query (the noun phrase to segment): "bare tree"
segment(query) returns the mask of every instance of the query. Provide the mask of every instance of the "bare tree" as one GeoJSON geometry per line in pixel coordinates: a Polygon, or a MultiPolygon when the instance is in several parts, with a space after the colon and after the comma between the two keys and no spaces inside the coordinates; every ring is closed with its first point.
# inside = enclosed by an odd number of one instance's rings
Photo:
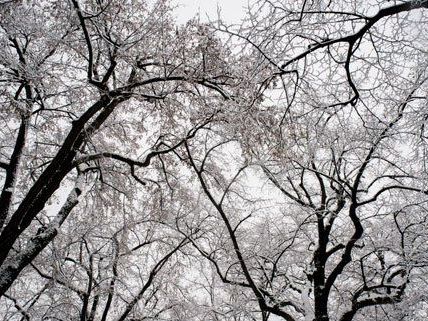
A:
{"type": "Polygon", "coordinates": [[[238,28],[220,22],[204,24],[195,19],[180,27],[173,22],[171,3],[164,1],[67,0],[63,1],[4,1],[0,5],[0,95],[1,99],[0,160],[0,313],[4,320],[208,320],[304,320],[308,321],[386,319],[422,320],[426,305],[428,236],[426,136],[428,75],[426,26],[428,1],[251,1],[246,19],[238,28]]]}
{"type": "Polygon", "coordinates": [[[126,4],[119,1],[74,1],[12,2],[1,5],[1,88],[2,106],[1,117],[5,125],[1,133],[1,168],[3,185],[0,200],[0,295],[4,294],[24,268],[50,243],[69,214],[77,205],[86,186],[95,180],[101,185],[115,188],[116,182],[109,180],[109,172],[122,172],[115,175],[130,177],[139,182],[142,188],[155,183],[143,179],[141,169],[150,167],[154,160],[173,151],[214,119],[221,110],[213,101],[228,99],[228,94],[221,88],[230,81],[223,63],[225,53],[220,44],[204,27],[195,21],[176,29],[173,23],[169,5],[166,1],[126,4]],[[43,212],[49,202],[64,204],[55,208],[56,214],[43,212]],[[109,169],[104,170],[104,163],[114,162],[109,169]],[[117,164],[124,164],[127,168],[118,170],[117,164]],[[62,195],[69,191],[68,198],[62,195]],[[211,100],[208,106],[207,97],[211,100]]]}
{"type": "Polygon", "coordinates": [[[273,70],[261,84],[258,91],[259,104],[252,104],[243,119],[234,118],[233,127],[210,139],[205,150],[190,142],[185,144],[187,157],[201,185],[202,191],[224,225],[223,235],[227,235],[228,249],[214,246],[216,236],[207,244],[195,242],[194,246],[208,260],[223,282],[240,289],[243,297],[253,297],[251,310],[257,308],[265,321],[273,314],[286,320],[350,320],[369,317],[378,319],[400,314],[389,306],[402,307],[400,318],[415,317],[407,313],[413,294],[411,289],[420,285],[420,275],[426,273],[426,206],[427,196],[425,119],[427,81],[426,36],[417,29],[426,24],[427,1],[411,1],[399,3],[318,2],[257,1],[249,9],[248,21],[238,31],[220,24],[219,29],[242,40],[258,59],[257,70],[273,70]],[[268,207],[250,192],[255,175],[263,182],[259,195],[274,194],[268,207]],[[227,151],[227,144],[238,153],[234,160],[220,156],[227,151]],[[280,207],[274,205],[279,197],[284,201],[280,207]],[[214,166],[232,162],[228,168],[214,166]]]}

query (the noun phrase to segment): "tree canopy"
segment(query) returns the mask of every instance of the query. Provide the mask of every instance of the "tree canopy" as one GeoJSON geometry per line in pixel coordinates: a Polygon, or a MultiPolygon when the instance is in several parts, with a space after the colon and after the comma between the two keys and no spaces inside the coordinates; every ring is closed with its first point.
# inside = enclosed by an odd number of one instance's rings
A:
{"type": "Polygon", "coordinates": [[[112,0],[19,1],[0,1],[0,116],[3,125],[0,129],[0,317],[4,320],[77,320],[85,321],[130,320],[249,320],[276,321],[425,320],[428,315],[428,174],[427,170],[428,72],[428,0],[394,1],[255,0],[248,3],[245,18],[237,25],[228,25],[219,18],[205,23],[197,17],[181,25],[174,20],[174,4],[167,0],[118,1],[112,0]]]}

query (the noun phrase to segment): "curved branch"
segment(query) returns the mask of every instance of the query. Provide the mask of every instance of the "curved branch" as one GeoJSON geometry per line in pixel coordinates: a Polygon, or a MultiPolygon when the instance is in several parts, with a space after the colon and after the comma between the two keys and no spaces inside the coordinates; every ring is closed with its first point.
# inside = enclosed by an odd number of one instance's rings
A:
{"type": "Polygon", "coordinates": [[[428,0],[414,0],[402,3],[379,10],[377,14],[370,18],[366,18],[368,21],[359,31],[351,35],[339,38],[334,39],[330,39],[323,42],[317,43],[309,48],[309,49],[289,60],[280,67],[285,71],[284,69],[291,64],[305,57],[311,53],[319,49],[330,46],[336,43],[345,42],[350,43],[354,43],[360,38],[375,24],[381,19],[385,17],[412,10],[420,8],[428,8],[428,0]]]}
{"type": "Polygon", "coordinates": [[[261,311],[270,312],[283,318],[288,321],[294,321],[294,319],[291,315],[284,311],[280,310],[278,306],[269,306],[264,298],[263,291],[255,284],[244,258],[234,230],[229,219],[223,209],[222,205],[217,202],[211,193],[201,172],[197,167],[192,156],[187,141],[184,144],[188,155],[190,164],[195,171],[204,192],[214,207],[220,215],[227,229],[229,238],[233,245],[234,251],[239,262],[242,271],[252,291],[256,297],[261,311]]]}
{"type": "Polygon", "coordinates": [[[72,0],[73,5],[78,17],[80,25],[84,35],[85,40],[88,53],[88,62],[87,75],[89,83],[94,85],[99,88],[103,89],[100,81],[95,81],[93,78],[94,62],[93,53],[93,49],[89,33],[86,25],[85,18],[84,18],[78,3],[77,0],[72,0]]]}

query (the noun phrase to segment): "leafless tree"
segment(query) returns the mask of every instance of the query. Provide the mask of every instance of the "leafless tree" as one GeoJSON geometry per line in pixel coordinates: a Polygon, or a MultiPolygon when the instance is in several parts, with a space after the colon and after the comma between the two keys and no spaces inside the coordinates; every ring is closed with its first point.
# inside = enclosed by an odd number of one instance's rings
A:
{"type": "Polygon", "coordinates": [[[428,1],[289,1],[261,0],[250,2],[245,20],[238,27],[216,22],[204,24],[195,19],[182,26],[175,25],[169,1],[70,0],[66,1],[3,1],[0,5],[0,87],[2,127],[0,133],[0,313],[4,320],[217,320],[309,320],[422,320],[427,301],[428,228],[426,151],[428,64],[426,57],[428,1]]]}
{"type": "Polygon", "coordinates": [[[399,314],[388,306],[402,307],[400,318],[418,319],[417,312],[411,316],[410,301],[417,306],[424,299],[413,294],[427,268],[426,245],[427,193],[425,121],[427,83],[426,36],[419,28],[426,25],[426,1],[360,3],[356,1],[257,1],[249,9],[248,21],[238,30],[220,24],[219,29],[239,39],[258,59],[257,70],[273,70],[260,85],[258,92],[259,104],[253,104],[242,119],[235,118],[232,129],[210,139],[208,147],[203,149],[193,142],[185,143],[188,160],[200,182],[202,191],[223,224],[229,248],[214,247],[216,236],[207,244],[195,242],[195,247],[208,260],[223,282],[241,289],[243,297],[253,296],[252,310],[257,307],[265,321],[273,314],[286,320],[329,320],[380,319],[399,314]],[[269,208],[250,192],[252,181],[247,177],[257,177],[262,183],[259,195],[271,196],[269,208]],[[237,152],[233,160],[220,155],[227,152],[225,145],[237,152]],[[231,166],[220,168],[214,166],[231,162],[231,166]],[[280,207],[274,205],[278,198],[284,201],[280,207]]]}
{"type": "Polygon", "coordinates": [[[195,21],[176,30],[167,1],[146,1],[130,4],[119,1],[73,1],[13,2],[1,4],[1,86],[2,108],[1,156],[2,189],[0,199],[0,295],[4,294],[21,272],[55,237],[60,227],[79,202],[86,188],[96,180],[101,186],[119,189],[117,182],[108,180],[113,176],[131,178],[140,183],[140,188],[153,188],[157,180],[144,179],[143,168],[161,169],[162,165],[160,158],[193,137],[198,130],[211,122],[220,111],[219,104],[208,105],[208,96],[211,101],[229,99],[228,93],[221,88],[229,83],[228,71],[224,67],[224,50],[204,26],[195,21]],[[44,211],[49,202],[61,204],[49,212],[44,211]],[[159,165],[152,166],[155,158],[159,165]],[[105,163],[111,164],[104,170],[105,163]]]}

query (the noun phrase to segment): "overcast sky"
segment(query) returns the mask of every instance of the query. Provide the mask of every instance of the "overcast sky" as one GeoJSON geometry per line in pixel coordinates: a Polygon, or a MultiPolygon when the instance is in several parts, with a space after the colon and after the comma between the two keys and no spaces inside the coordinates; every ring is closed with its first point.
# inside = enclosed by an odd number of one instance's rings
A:
{"type": "Polygon", "coordinates": [[[179,23],[184,23],[196,14],[199,13],[202,19],[206,19],[207,15],[213,20],[216,20],[217,16],[217,8],[219,7],[221,11],[221,15],[226,23],[238,23],[244,14],[244,8],[247,4],[247,0],[175,0],[180,6],[177,11],[178,19],[179,23]]]}

